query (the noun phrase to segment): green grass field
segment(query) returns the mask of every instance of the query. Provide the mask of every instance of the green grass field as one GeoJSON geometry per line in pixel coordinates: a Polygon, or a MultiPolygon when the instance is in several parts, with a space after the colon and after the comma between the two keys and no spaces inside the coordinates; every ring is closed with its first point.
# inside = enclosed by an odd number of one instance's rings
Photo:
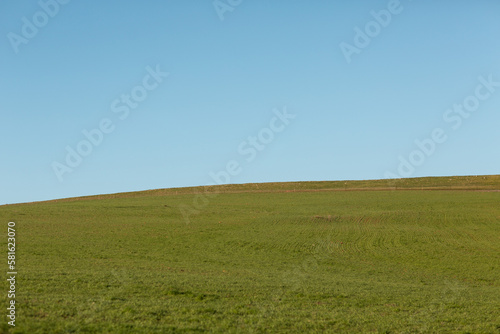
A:
{"type": "MultiPolygon", "coordinates": [[[[298,332],[365,333],[500,333],[500,191],[500,176],[457,178],[432,178],[400,180],[388,187],[386,181],[317,182],[228,186],[208,190],[210,195],[193,195],[202,188],[161,190],[26,204],[0,206],[0,221],[5,232],[1,245],[7,261],[7,222],[16,221],[17,286],[16,291],[16,327],[11,328],[2,314],[1,331],[11,333],[191,333],[198,332],[231,333],[298,332]],[[179,209],[197,204],[187,220],[179,209]]],[[[2,303],[6,315],[8,285],[5,281],[2,303]]]]}

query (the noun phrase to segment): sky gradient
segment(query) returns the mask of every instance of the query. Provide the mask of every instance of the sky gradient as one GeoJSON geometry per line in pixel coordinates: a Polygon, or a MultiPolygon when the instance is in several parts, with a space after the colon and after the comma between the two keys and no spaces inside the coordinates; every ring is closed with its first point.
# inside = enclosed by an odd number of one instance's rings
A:
{"type": "Polygon", "coordinates": [[[84,1],[7,1],[0,3],[0,74],[1,124],[0,204],[160,188],[207,185],[225,181],[232,183],[327,180],[376,179],[391,177],[499,174],[500,112],[500,2],[492,1],[309,1],[84,1]]]}

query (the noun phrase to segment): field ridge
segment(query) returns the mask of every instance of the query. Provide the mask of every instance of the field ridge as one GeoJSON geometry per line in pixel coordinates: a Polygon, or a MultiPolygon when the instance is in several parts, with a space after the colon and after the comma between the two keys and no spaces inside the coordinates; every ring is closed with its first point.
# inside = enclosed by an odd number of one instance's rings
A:
{"type": "MultiPolygon", "coordinates": [[[[310,181],[276,182],[232,184],[202,186],[167,188],[106,194],[83,196],[49,200],[35,202],[37,203],[105,199],[130,198],[175,195],[185,195],[203,193],[236,193],[303,192],[326,191],[365,191],[410,190],[440,190],[485,191],[500,191],[500,175],[476,175],[472,176],[452,176],[424,177],[393,179],[361,180],[326,181],[310,181]]],[[[9,205],[18,205],[27,203],[6,204],[9,205]]]]}

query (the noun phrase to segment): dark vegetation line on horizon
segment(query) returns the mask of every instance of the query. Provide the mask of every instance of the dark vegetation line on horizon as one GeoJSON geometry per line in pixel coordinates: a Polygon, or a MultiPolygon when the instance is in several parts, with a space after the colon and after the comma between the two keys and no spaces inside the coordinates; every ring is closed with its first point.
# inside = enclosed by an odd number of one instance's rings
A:
{"type": "Polygon", "coordinates": [[[496,190],[500,191],[500,175],[476,175],[472,176],[439,176],[393,179],[363,180],[323,181],[266,182],[261,183],[228,184],[220,185],[167,188],[96,195],[91,195],[58,199],[3,205],[20,205],[25,204],[102,199],[178,195],[187,195],[207,192],[212,193],[287,192],[330,191],[373,191],[396,190],[462,190],[467,191],[496,190]]]}

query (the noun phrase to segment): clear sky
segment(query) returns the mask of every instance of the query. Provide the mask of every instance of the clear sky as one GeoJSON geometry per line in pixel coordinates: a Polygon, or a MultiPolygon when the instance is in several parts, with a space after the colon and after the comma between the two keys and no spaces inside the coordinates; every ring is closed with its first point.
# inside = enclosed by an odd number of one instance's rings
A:
{"type": "Polygon", "coordinates": [[[0,2],[0,109],[2,117],[0,124],[0,204],[149,189],[213,184],[221,182],[237,183],[283,181],[335,180],[500,173],[500,1],[296,1],[223,0],[217,1],[88,1],[64,0],[21,1],[7,0],[0,2]]]}

